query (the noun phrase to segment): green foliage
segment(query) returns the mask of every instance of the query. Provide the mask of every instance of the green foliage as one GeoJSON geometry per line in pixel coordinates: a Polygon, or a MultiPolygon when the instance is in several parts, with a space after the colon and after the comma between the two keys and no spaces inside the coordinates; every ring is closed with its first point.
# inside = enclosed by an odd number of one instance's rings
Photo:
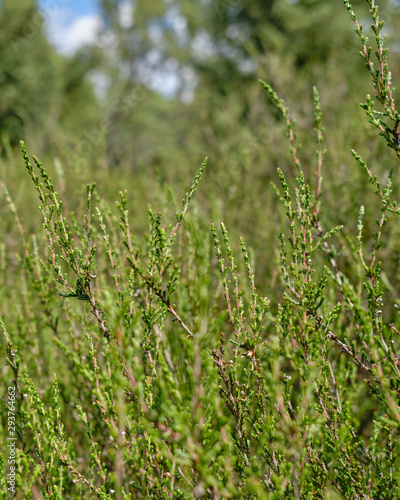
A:
{"type": "Polygon", "coordinates": [[[5,0],[0,7],[0,22],[1,28],[0,47],[2,58],[0,72],[1,85],[3,90],[2,104],[0,110],[0,135],[8,137],[14,144],[24,133],[31,133],[41,121],[42,127],[47,128],[47,124],[50,119],[50,110],[55,105],[58,83],[56,73],[57,63],[54,52],[49,45],[42,32],[43,21],[37,10],[36,2],[31,0],[24,0],[17,6],[15,2],[5,0]],[[41,64],[44,57],[49,62],[45,65],[41,64]]]}
{"type": "MultiPolygon", "coordinates": [[[[21,136],[32,142],[39,151],[44,151],[51,147],[57,151],[65,144],[66,140],[63,129],[69,133],[68,142],[73,139],[77,110],[79,110],[80,125],[93,127],[93,122],[98,111],[98,106],[95,100],[93,90],[84,79],[92,63],[78,54],[70,61],[58,55],[46,39],[44,25],[44,16],[40,13],[36,0],[23,0],[17,3],[9,0],[3,0],[0,6],[0,50],[2,55],[0,67],[0,83],[2,87],[2,102],[0,108],[0,143],[2,148],[9,142],[13,145],[18,145],[21,136]]],[[[58,5],[51,15],[62,7],[58,5]]]]}
{"type": "MultiPolygon", "coordinates": [[[[214,118],[206,108],[203,126],[209,125],[215,143],[211,153],[222,152],[219,168],[204,160],[179,206],[166,184],[168,172],[159,173],[156,181],[137,175],[131,189],[121,190],[116,204],[106,200],[117,184],[115,172],[98,171],[97,184],[87,182],[83,199],[66,192],[59,163],[47,168],[21,144],[24,167],[39,199],[42,226],[21,219],[20,208],[32,218],[32,209],[12,200],[20,195],[11,175],[4,175],[4,201],[10,215],[4,222],[9,238],[0,249],[0,323],[5,364],[2,373],[0,488],[2,498],[192,499],[197,498],[289,499],[336,498],[399,499],[400,364],[397,284],[398,278],[397,177],[393,163],[399,157],[398,116],[385,41],[375,1],[367,0],[377,47],[375,68],[371,49],[351,4],[345,0],[381,110],[375,111],[370,96],[362,106],[391,154],[370,151],[369,129],[363,129],[367,140],[356,142],[367,161],[353,150],[354,161],[340,186],[330,175],[347,152],[329,152],[332,145],[347,145],[346,126],[331,137],[325,121],[324,102],[315,85],[312,92],[313,120],[299,116],[299,130],[283,95],[288,93],[285,83],[259,81],[267,100],[262,110],[244,110],[255,90],[235,99],[218,88],[212,96],[220,108],[234,102],[237,110],[218,109],[214,118]],[[235,136],[223,126],[234,115],[238,141],[253,131],[266,107],[272,108],[269,118],[263,118],[259,128],[268,124],[288,139],[288,149],[279,138],[277,150],[248,157],[234,146],[235,136]],[[149,198],[142,193],[147,186],[153,190],[146,231],[140,221],[149,198]],[[260,173],[266,161],[277,165],[277,177],[260,173]],[[268,201],[266,181],[271,181],[276,201],[268,201]],[[279,223],[273,215],[277,206],[282,216],[279,223]],[[296,130],[305,138],[302,149],[296,130]]],[[[272,2],[236,3],[237,12],[220,4],[214,12],[205,11],[215,42],[235,20],[250,28],[248,44],[241,45],[234,63],[227,56],[220,68],[211,58],[203,67],[204,82],[218,80],[219,70],[226,74],[233,88],[243,90],[253,82],[239,83],[240,60],[258,47],[254,60],[262,61],[262,45],[269,36],[259,26],[259,15],[269,14],[281,36],[290,24],[289,5],[272,2]]],[[[297,77],[305,70],[297,93],[308,83],[305,67],[331,53],[328,41],[319,54],[310,54],[301,43],[292,55],[297,77]]],[[[139,12],[142,20],[165,18],[165,3],[153,2],[139,12]]],[[[118,142],[105,144],[102,127],[100,142],[93,149],[95,162],[117,150],[118,142]]],[[[113,2],[102,2],[110,25],[117,33],[120,29],[113,2]]],[[[293,11],[308,17],[316,2],[300,1],[293,11]]],[[[181,3],[193,35],[197,27],[189,3],[181,3]]],[[[69,156],[77,174],[85,159],[69,156]]],[[[152,43],[151,37],[142,38],[143,58],[152,43]]],[[[183,176],[178,168],[173,176],[179,189],[183,176]]],[[[195,97],[204,103],[210,86],[195,97]]],[[[191,144],[187,154],[194,156],[199,144],[191,144]]],[[[326,16],[332,7],[318,6],[326,16]]],[[[30,200],[23,185],[23,202],[30,200]]],[[[7,162],[15,161],[10,147],[7,162]]],[[[343,74],[350,70],[343,62],[343,74]]]]}

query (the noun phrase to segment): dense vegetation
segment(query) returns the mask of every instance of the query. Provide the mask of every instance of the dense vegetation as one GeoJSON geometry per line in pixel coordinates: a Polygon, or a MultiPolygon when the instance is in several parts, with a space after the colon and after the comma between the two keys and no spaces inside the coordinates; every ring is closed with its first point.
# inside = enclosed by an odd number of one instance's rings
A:
{"type": "Polygon", "coordinates": [[[121,16],[123,1],[100,1],[103,30],[96,45],[85,47],[69,58],[57,54],[47,40],[35,0],[3,0],[0,5],[0,79],[3,91],[0,108],[1,180],[0,303],[2,379],[0,498],[95,499],[226,499],[399,499],[400,359],[398,292],[400,243],[398,195],[400,182],[396,167],[400,153],[400,110],[392,83],[400,80],[397,32],[400,5],[370,0],[337,2],[268,0],[200,2],[180,0],[142,2],[121,16]],[[165,80],[172,72],[178,76],[176,88],[167,96],[165,80]],[[108,82],[101,90],[92,81],[108,82]]]}

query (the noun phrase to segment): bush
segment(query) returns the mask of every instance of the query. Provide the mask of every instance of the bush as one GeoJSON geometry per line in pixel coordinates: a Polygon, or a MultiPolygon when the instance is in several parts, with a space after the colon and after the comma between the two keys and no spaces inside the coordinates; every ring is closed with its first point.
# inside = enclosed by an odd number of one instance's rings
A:
{"type": "MultiPolygon", "coordinates": [[[[149,209],[148,235],[140,242],[133,232],[126,191],[112,208],[97,193],[94,183],[87,186],[84,206],[76,207],[77,215],[65,208],[46,169],[35,156],[32,163],[22,142],[23,160],[39,197],[44,231],[28,239],[7,188],[4,193],[22,240],[23,256],[19,256],[19,272],[9,277],[2,263],[3,332],[8,369],[1,371],[4,389],[1,488],[3,498],[79,498],[122,499],[257,498],[398,499],[399,491],[400,366],[395,287],[390,273],[398,261],[397,252],[388,246],[398,233],[384,235],[392,217],[400,211],[392,196],[392,171],[381,181],[356,151],[352,151],[357,164],[363,168],[378,200],[377,228],[372,235],[365,234],[364,214],[375,205],[360,206],[356,231],[326,225],[322,180],[324,152],[322,118],[317,88],[313,88],[316,148],[316,177],[308,180],[301,162],[300,147],[288,109],[268,83],[260,82],[285,122],[296,175],[294,186],[282,169],[278,170],[280,188],[274,186],[284,213],[277,266],[284,290],[268,299],[258,292],[254,258],[241,238],[239,254],[224,223],[208,226],[194,197],[207,163],[202,164],[172,223],[163,222],[167,216],[149,209]]],[[[376,112],[371,96],[363,106],[369,119],[389,147],[400,157],[400,114],[395,105],[382,28],[374,0],[368,0],[377,48],[375,66],[367,40],[348,1],[344,1],[355,25],[381,110],[376,112]]],[[[156,199],[170,213],[175,197],[159,186],[156,199]]],[[[357,186],[347,186],[357,199],[357,186]]],[[[265,248],[273,260],[273,247],[265,248]]],[[[340,192],[332,194],[340,204],[340,192]]]]}

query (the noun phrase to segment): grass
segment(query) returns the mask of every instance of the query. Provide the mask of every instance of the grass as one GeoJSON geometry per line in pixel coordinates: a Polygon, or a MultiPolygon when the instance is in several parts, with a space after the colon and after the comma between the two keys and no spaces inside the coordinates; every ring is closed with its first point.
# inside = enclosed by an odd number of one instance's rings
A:
{"type": "MultiPolygon", "coordinates": [[[[114,205],[99,196],[95,183],[87,184],[84,200],[63,200],[46,168],[21,145],[23,160],[39,201],[42,227],[31,221],[27,231],[12,198],[18,194],[3,185],[10,216],[6,223],[11,238],[1,250],[2,343],[7,363],[3,371],[2,444],[0,487],[2,498],[188,499],[192,498],[399,499],[400,357],[395,270],[398,263],[396,217],[400,212],[395,200],[398,184],[394,168],[384,176],[353,150],[354,164],[370,183],[367,203],[358,205],[358,219],[338,224],[326,201],[332,200],[340,213],[341,196],[359,200],[359,186],[351,182],[329,194],[334,183],[324,185],[324,172],[335,167],[326,162],[322,108],[317,88],[313,88],[315,163],[303,169],[303,155],[290,112],[276,90],[262,80],[261,85],[287,132],[292,165],[279,167],[277,181],[272,187],[283,216],[275,240],[264,249],[269,272],[258,273],[253,249],[220,219],[220,201],[206,198],[207,161],[202,163],[180,206],[165,185],[156,185],[153,202],[163,210],[148,209],[147,234],[140,236],[128,192],[123,190],[114,205]],[[208,199],[211,226],[200,201],[208,199]]],[[[381,22],[374,1],[368,0],[376,44],[376,61],[349,2],[344,1],[361,41],[361,50],[381,109],[377,112],[370,96],[365,101],[366,116],[395,156],[400,156],[399,113],[395,103],[381,22]]],[[[253,224],[251,212],[243,212],[247,226],[253,224]]],[[[144,210],[143,197],[136,206],[144,210]]]]}

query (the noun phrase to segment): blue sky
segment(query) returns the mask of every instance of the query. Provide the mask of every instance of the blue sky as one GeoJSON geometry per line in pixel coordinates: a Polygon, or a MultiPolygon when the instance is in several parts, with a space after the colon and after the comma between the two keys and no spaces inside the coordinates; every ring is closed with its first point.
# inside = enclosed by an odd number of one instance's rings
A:
{"type": "Polygon", "coordinates": [[[39,0],[39,5],[45,20],[45,24],[47,32],[52,43],[64,54],[70,55],[83,44],[93,41],[100,26],[100,19],[96,0],[39,0]]]}
{"type": "MultiPolygon", "coordinates": [[[[45,27],[50,41],[57,49],[61,53],[68,56],[71,55],[84,44],[90,44],[96,41],[97,35],[101,28],[101,20],[97,4],[97,0],[39,0],[39,4],[45,23],[45,27]]],[[[160,92],[165,95],[172,95],[177,88],[179,83],[175,70],[172,69],[159,74],[159,80],[163,83],[159,86],[152,86],[153,90],[160,92]]],[[[132,25],[133,19],[133,0],[123,0],[119,5],[119,13],[121,25],[127,28],[132,25]]]]}
{"type": "Polygon", "coordinates": [[[66,8],[70,10],[73,14],[73,16],[77,17],[83,15],[95,13],[97,10],[97,4],[96,0],[39,0],[39,6],[45,10],[53,8],[58,6],[62,8],[66,8]]]}

